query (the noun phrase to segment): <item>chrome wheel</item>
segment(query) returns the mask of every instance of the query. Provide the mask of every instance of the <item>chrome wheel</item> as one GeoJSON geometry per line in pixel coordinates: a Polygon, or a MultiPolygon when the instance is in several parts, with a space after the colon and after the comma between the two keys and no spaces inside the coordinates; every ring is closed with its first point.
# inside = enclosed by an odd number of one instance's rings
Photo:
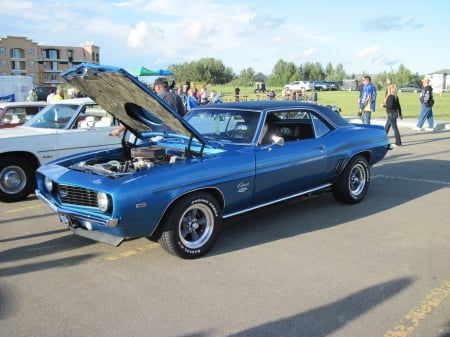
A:
{"type": "Polygon", "coordinates": [[[190,249],[196,249],[203,246],[210,238],[214,229],[214,215],[209,207],[203,204],[196,204],[198,205],[193,205],[186,210],[181,219],[179,226],[179,236],[183,245],[190,249]]]}

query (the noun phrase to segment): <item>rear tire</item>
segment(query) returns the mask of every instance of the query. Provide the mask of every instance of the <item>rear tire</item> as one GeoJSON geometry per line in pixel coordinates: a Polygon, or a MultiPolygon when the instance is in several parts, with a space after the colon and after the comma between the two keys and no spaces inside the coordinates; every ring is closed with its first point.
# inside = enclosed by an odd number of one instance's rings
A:
{"type": "Polygon", "coordinates": [[[370,181],[370,170],[367,159],[360,155],[351,159],[332,188],[333,194],[338,201],[350,204],[356,204],[363,200],[368,190],[370,181]]]}
{"type": "Polygon", "coordinates": [[[217,200],[208,193],[201,193],[190,194],[178,201],[173,208],[169,210],[162,224],[162,233],[158,241],[164,249],[171,254],[186,259],[193,259],[199,257],[209,251],[217,238],[221,228],[221,212],[217,200]]]}
{"type": "Polygon", "coordinates": [[[28,195],[32,193],[36,185],[34,177],[34,171],[26,159],[15,156],[7,157],[0,158],[0,201],[5,202],[14,202],[25,199],[28,195]]]}

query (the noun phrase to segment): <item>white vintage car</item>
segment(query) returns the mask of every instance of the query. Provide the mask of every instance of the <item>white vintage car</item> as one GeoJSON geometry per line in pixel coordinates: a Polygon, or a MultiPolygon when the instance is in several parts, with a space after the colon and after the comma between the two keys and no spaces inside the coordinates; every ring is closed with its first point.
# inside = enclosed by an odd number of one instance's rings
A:
{"type": "Polygon", "coordinates": [[[14,202],[25,198],[35,190],[35,171],[41,165],[58,158],[68,155],[90,150],[94,150],[116,145],[121,143],[121,137],[110,136],[111,131],[118,126],[118,121],[90,98],[81,98],[59,101],[48,105],[30,120],[21,126],[9,129],[3,129],[0,133],[0,202],[14,202]]]}

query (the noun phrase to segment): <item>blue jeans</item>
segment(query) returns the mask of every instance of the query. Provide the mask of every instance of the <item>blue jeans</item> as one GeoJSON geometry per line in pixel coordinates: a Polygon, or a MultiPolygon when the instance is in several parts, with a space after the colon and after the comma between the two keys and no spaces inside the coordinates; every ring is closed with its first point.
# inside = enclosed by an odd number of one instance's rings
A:
{"type": "Polygon", "coordinates": [[[361,117],[362,123],[365,124],[370,124],[371,115],[371,111],[363,111],[361,117]]]}
{"type": "Polygon", "coordinates": [[[398,112],[390,111],[392,112],[387,112],[387,118],[385,126],[385,130],[388,135],[391,126],[393,130],[395,138],[395,144],[399,146],[402,145],[401,140],[401,139],[397,123],[398,113],[398,112]]]}
{"type": "Polygon", "coordinates": [[[427,120],[429,127],[434,129],[434,122],[432,110],[432,107],[425,106],[423,103],[422,106],[421,111],[417,125],[418,128],[422,128],[424,124],[425,120],[427,120]]]}

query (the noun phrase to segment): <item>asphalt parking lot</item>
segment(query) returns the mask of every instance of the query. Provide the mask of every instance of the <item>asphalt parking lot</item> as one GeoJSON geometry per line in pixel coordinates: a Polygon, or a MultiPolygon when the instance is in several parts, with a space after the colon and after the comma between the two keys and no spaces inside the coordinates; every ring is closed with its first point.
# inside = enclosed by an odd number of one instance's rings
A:
{"type": "Polygon", "coordinates": [[[401,130],[403,145],[389,152],[386,158],[372,169],[371,185],[366,199],[358,205],[340,205],[328,194],[293,200],[227,221],[226,228],[209,254],[197,260],[187,261],[169,255],[158,245],[145,239],[127,241],[117,248],[72,235],[60,225],[56,215],[35,197],[13,204],[0,203],[0,336],[84,337],[95,336],[209,337],[213,336],[340,337],[364,336],[405,337],[449,337],[450,331],[450,129],[431,132],[415,132],[404,126],[401,130]]]}

